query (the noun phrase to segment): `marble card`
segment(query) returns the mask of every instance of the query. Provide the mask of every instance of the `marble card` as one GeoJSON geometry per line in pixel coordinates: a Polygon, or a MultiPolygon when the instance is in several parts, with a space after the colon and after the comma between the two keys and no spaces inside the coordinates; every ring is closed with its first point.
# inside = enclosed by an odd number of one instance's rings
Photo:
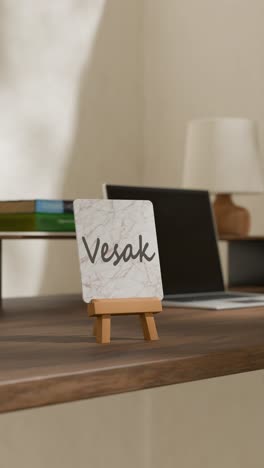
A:
{"type": "Polygon", "coordinates": [[[151,201],[78,199],[74,201],[74,212],[82,282],[83,300],[88,303],[93,299],[115,298],[156,297],[163,299],[163,293],[153,207],[151,201]]]}

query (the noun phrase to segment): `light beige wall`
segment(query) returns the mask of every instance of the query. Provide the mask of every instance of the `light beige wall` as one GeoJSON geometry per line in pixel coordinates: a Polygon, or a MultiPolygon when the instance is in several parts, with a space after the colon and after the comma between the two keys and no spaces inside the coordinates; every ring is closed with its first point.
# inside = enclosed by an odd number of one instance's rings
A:
{"type": "MultiPolygon", "coordinates": [[[[262,22],[264,6],[262,0],[200,0],[143,0],[73,0],[45,2],[38,0],[3,0],[0,6],[0,101],[0,143],[1,171],[0,198],[101,196],[100,186],[102,181],[179,186],[181,182],[186,122],[191,118],[203,116],[243,116],[256,119],[259,123],[262,148],[264,148],[263,99],[264,67],[262,56],[264,33],[262,22]]],[[[75,243],[71,241],[57,242],[28,241],[6,242],[3,254],[4,277],[3,286],[5,296],[80,291],[79,270],[75,243]]],[[[263,196],[236,197],[252,209],[252,233],[264,233],[263,196]]]]}
{"type": "Polygon", "coordinates": [[[6,468],[88,468],[176,468],[264,468],[263,441],[264,412],[263,405],[264,375],[262,371],[254,372],[142,391],[29,410],[0,415],[0,466],[6,468]]]}
{"type": "MultiPolygon", "coordinates": [[[[64,198],[101,196],[101,182],[141,183],[143,146],[142,133],[142,0],[55,0],[48,2],[37,0],[3,0],[0,5],[0,141],[1,171],[0,198],[64,198]]],[[[4,242],[3,262],[4,266],[3,290],[5,296],[76,291],[80,289],[79,269],[77,261],[76,247],[73,241],[55,241],[47,243],[40,241],[4,242]]]]}
{"type": "MultiPolygon", "coordinates": [[[[262,149],[264,151],[264,108],[263,104],[264,80],[263,44],[264,40],[264,30],[263,26],[264,4],[262,0],[164,0],[145,0],[145,35],[144,94],[145,110],[144,115],[145,183],[176,187],[181,185],[186,124],[190,119],[211,116],[223,116],[246,117],[257,120],[259,124],[262,149]]],[[[252,232],[264,234],[263,196],[251,196],[249,197],[237,197],[237,201],[250,207],[252,215],[252,232]]]]}

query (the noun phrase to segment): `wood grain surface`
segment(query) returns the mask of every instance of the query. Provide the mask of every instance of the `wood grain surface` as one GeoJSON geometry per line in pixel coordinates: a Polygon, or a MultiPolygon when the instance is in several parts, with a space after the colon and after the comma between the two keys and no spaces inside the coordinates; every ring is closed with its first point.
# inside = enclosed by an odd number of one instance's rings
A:
{"type": "Polygon", "coordinates": [[[254,241],[262,241],[264,240],[264,236],[262,235],[252,235],[244,236],[226,235],[220,235],[218,240],[223,241],[254,241]]]}
{"type": "Polygon", "coordinates": [[[64,232],[29,232],[23,231],[25,232],[19,232],[15,231],[13,232],[0,232],[0,240],[13,240],[30,239],[28,240],[37,239],[54,239],[76,239],[76,237],[75,233],[66,231],[64,232]]]}
{"type": "Polygon", "coordinates": [[[264,308],[246,309],[226,311],[214,311],[179,309],[167,309],[156,317],[160,337],[160,341],[148,342],[143,340],[140,322],[133,317],[112,317],[113,337],[110,345],[97,345],[93,336],[93,320],[87,317],[87,307],[78,296],[55,296],[46,297],[3,300],[0,315],[0,412],[8,411],[113,394],[243,372],[264,368],[264,308]]]}

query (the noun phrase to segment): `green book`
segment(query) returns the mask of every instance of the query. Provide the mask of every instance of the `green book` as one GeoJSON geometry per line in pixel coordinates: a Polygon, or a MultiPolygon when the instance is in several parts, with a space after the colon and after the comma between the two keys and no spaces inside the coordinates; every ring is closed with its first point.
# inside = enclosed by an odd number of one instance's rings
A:
{"type": "Polygon", "coordinates": [[[0,231],[35,231],[60,232],[65,231],[70,232],[74,232],[75,228],[74,215],[70,213],[59,213],[61,214],[39,213],[23,214],[0,214],[0,231]]]}

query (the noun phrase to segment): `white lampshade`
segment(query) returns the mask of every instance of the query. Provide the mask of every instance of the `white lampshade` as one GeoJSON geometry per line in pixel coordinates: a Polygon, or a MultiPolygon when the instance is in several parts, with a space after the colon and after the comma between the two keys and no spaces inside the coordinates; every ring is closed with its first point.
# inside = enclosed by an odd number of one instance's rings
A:
{"type": "Polygon", "coordinates": [[[189,188],[206,189],[215,193],[253,193],[262,192],[264,188],[262,166],[260,156],[256,124],[252,121],[247,119],[233,118],[213,118],[211,119],[201,119],[191,121],[188,126],[187,133],[183,183],[184,187],[189,188]]]}

